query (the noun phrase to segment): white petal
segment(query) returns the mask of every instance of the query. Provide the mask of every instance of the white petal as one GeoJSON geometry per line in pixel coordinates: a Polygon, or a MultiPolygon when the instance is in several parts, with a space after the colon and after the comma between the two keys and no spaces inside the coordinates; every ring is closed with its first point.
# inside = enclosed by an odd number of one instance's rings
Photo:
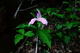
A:
{"type": "Polygon", "coordinates": [[[28,25],[33,24],[34,24],[34,22],[38,19],[34,18],[32,19],[31,20],[28,25]]]}
{"type": "Polygon", "coordinates": [[[37,16],[37,18],[40,18],[41,16],[41,14],[39,10],[37,8],[36,10],[38,11],[37,16]]]}
{"type": "Polygon", "coordinates": [[[44,18],[40,18],[36,20],[39,21],[46,25],[48,24],[47,20],[44,18]]]}

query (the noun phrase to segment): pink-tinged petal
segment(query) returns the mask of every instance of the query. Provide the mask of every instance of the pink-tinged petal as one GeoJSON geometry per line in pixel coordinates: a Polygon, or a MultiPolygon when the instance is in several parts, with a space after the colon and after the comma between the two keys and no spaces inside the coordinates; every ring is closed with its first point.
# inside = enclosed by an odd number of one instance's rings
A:
{"type": "Polygon", "coordinates": [[[31,20],[28,25],[33,24],[34,24],[34,22],[38,19],[34,18],[32,19],[31,20]]]}
{"type": "Polygon", "coordinates": [[[46,25],[48,24],[47,20],[44,18],[40,18],[36,20],[39,21],[46,25]]]}
{"type": "Polygon", "coordinates": [[[37,18],[41,18],[41,14],[39,10],[37,8],[36,10],[38,11],[37,16],[37,18]]]}

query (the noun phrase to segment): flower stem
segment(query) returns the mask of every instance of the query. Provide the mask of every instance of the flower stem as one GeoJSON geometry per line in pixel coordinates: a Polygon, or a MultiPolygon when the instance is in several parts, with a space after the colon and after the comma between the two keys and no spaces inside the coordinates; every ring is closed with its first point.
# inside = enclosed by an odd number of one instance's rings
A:
{"type": "Polygon", "coordinates": [[[36,44],[36,48],[35,53],[37,53],[38,49],[38,35],[37,37],[36,44]]]}

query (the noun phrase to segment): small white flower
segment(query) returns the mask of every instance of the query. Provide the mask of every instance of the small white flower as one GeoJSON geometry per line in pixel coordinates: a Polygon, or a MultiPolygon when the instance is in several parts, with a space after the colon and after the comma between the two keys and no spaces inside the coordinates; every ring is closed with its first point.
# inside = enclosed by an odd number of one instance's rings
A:
{"type": "Polygon", "coordinates": [[[29,22],[29,26],[30,24],[34,24],[35,21],[39,21],[43,23],[45,25],[49,24],[48,23],[46,19],[42,17],[40,12],[37,8],[36,10],[38,11],[37,16],[37,18],[30,19],[32,20],[29,22]]]}

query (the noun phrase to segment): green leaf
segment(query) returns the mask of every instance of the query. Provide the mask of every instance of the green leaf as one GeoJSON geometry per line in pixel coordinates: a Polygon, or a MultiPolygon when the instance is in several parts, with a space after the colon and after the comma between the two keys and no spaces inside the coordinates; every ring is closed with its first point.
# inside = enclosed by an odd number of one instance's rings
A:
{"type": "Polygon", "coordinates": [[[55,27],[58,29],[61,29],[62,27],[63,26],[59,24],[55,27]]]}
{"type": "Polygon", "coordinates": [[[46,29],[41,29],[42,32],[45,33],[48,38],[51,39],[50,32],[50,30],[46,29]]]}
{"type": "Polygon", "coordinates": [[[63,24],[63,26],[69,28],[67,29],[71,29],[73,27],[77,27],[79,24],[79,22],[65,22],[67,23],[63,24]]]}
{"type": "Polygon", "coordinates": [[[70,41],[70,37],[68,36],[64,36],[64,41],[67,45],[70,41]]]}
{"type": "Polygon", "coordinates": [[[80,1],[75,1],[75,2],[80,4],[80,1]]]}
{"type": "Polygon", "coordinates": [[[31,25],[27,27],[29,29],[34,28],[32,29],[37,29],[37,27],[36,26],[31,24],[31,25]]]}
{"type": "Polygon", "coordinates": [[[69,4],[69,2],[65,1],[62,3],[69,4]]]}
{"type": "Polygon", "coordinates": [[[38,28],[41,28],[42,26],[42,22],[37,22],[38,26],[38,28]]]}
{"type": "Polygon", "coordinates": [[[51,15],[57,15],[57,13],[56,12],[52,12],[51,15]]]}
{"type": "Polygon", "coordinates": [[[20,34],[16,34],[14,40],[15,46],[19,41],[20,43],[20,39],[21,41],[24,37],[24,36],[20,34]]]}
{"type": "Polygon", "coordinates": [[[78,26],[79,27],[80,29],[80,26],[78,26]]]}
{"type": "Polygon", "coordinates": [[[43,8],[39,8],[40,12],[45,13],[45,10],[43,8]]]}
{"type": "Polygon", "coordinates": [[[70,18],[73,18],[80,19],[79,17],[73,14],[69,15],[70,18]]]}
{"type": "Polygon", "coordinates": [[[32,44],[28,41],[25,42],[30,46],[32,46],[32,44]]]}
{"type": "Polygon", "coordinates": [[[75,27],[79,25],[80,23],[78,22],[71,22],[73,23],[73,27],[75,27]]]}
{"type": "Polygon", "coordinates": [[[76,8],[77,11],[80,11],[80,8],[76,8]]]}
{"type": "Polygon", "coordinates": [[[47,8],[46,12],[49,14],[51,13],[51,8],[47,8]]]}
{"type": "Polygon", "coordinates": [[[56,8],[52,8],[52,11],[56,12],[56,13],[60,11],[56,8]]]}
{"type": "Polygon", "coordinates": [[[33,13],[29,13],[34,17],[35,17],[37,16],[33,13]]]}
{"type": "Polygon", "coordinates": [[[46,17],[47,13],[43,13],[42,16],[43,18],[45,15],[45,19],[47,17],[47,15],[46,17]]]}
{"type": "Polygon", "coordinates": [[[62,18],[65,16],[62,14],[57,14],[56,12],[52,12],[51,15],[55,15],[62,18]]]}
{"type": "Polygon", "coordinates": [[[16,31],[20,33],[23,34],[24,34],[25,30],[24,29],[20,29],[16,31]]]}
{"type": "Polygon", "coordinates": [[[44,29],[39,29],[38,31],[37,29],[37,34],[42,41],[43,43],[47,44],[48,47],[51,48],[51,41],[48,36],[49,36],[47,32],[46,34],[46,30],[45,32],[44,29]]]}
{"type": "Polygon", "coordinates": [[[15,28],[23,28],[28,27],[28,24],[23,24],[25,23],[19,25],[15,28]]]}
{"type": "Polygon", "coordinates": [[[72,24],[74,23],[66,22],[67,26],[68,29],[72,29],[70,28],[74,25],[72,24]]]}
{"type": "Polygon", "coordinates": [[[62,37],[62,32],[60,32],[55,35],[58,35],[61,39],[62,37]]]}
{"type": "Polygon", "coordinates": [[[64,15],[62,14],[57,14],[58,17],[62,17],[63,19],[64,15]]]}
{"type": "MultiPolygon", "coordinates": [[[[47,29],[42,29],[45,31],[47,32],[45,33],[50,33],[51,31],[47,29]]],[[[50,38],[50,35],[49,36],[50,38]]]]}
{"type": "Polygon", "coordinates": [[[64,10],[68,11],[72,11],[72,9],[71,8],[67,8],[64,10]]]}
{"type": "Polygon", "coordinates": [[[28,37],[30,37],[34,36],[34,33],[31,31],[29,31],[24,34],[24,35],[28,37]]]}
{"type": "Polygon", "coordinates": [[[21,28],[32,29],[37,29],[37,27],[31,24],[32,25],[28,25],[28,23],[24,23],[19,25],[15,28],[21,28]]]}

